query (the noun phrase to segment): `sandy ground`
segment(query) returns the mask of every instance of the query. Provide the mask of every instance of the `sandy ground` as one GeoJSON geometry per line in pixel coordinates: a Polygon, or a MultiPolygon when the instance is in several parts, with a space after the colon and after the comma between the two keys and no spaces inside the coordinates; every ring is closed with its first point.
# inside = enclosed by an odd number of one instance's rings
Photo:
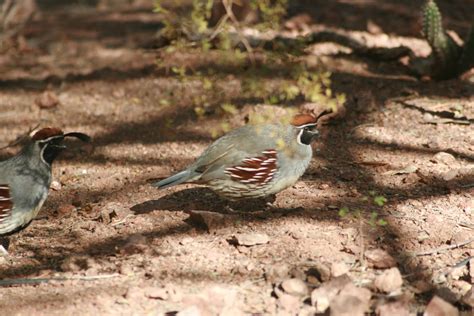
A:
{"type": "MultiPolygon", "coordinates": [[[[439,82],[419,81],[406,74],[399,63],[382,63],[359,57],[328,52],[321,57],[325,67],[332,71],[333,89],[348,96],[346,117],[330,122],[323,130],[323,137],[314,144],[314,159],[299,183],[279,194],[271,212],[254,203],[244,203],[239,213],[229,214],[225,203],[206,188],[188,184],[161,191],[149,186],[149,179],[165,177],[191,163],[212,141],[212,129],[220,124],[223,116],[212,112],[198,119],[191,100],[207,92],[196,77],[183,79],[166,70],[187,59],[198,69],[216,68],[221,94],[214,100],[216,106],[225,99],[237,105],[239,113],[231,122],[233,126],[245,124],[240,114],[247,108],[264,102],[241,97],[242,70],[237,67],[217,68],[213,55],[198,54],[192,50],[162,59],[159,66],[155,63],[161,53],[147,48],[159,25],[159,17],[143,9],[96,14],[90,10],[57,9],[38,18],[28,30],[31,51],[0,56],[0,147],[8,144],[37,124],[84,132],[94,137],[91,146],[71,141],[70,148],[54,165],[54,185],[38,219],[28,228],[11,238],[10,252],[13,260],[0,262],[0,279],[18,281],[0,288],[0,309],[4,315],[143,315],[180,311],[204,314],[314,314],[310,292],[340,275],[347,274],[355,285],[370,289],[370,311],[390,302],[401,302],[412,315],[422,312],[435,294],[469,315],[469,306],[460,300],[474,281],[474,262],[461,264],[474,255],[474,243],[456,246],[474,238],[474,128],[474,83],[468,79],[439,82]],[[386,269],[376,269],[364,253],[373,249],[385,249],[403,276],[403,286],[385,294],[374,282],[386,269]],[[293,278],[301,281],[306,287],[300,296],[281,294],[280,282],[293,278]],[[51,109],[39,109],[37,100],[46,90],[55,95],[60,103],[51,109]],[[249,246],[239,245],[234,239],[244,233],[257,240],[249,246]],[[375,209],[387,225],[371,225],[370,218],[375,209]],[[370,203],[375,195],[388,199],[382,208],[370,203]],[[19,284],[39,277],[47,280],[43,283],[19,284]],[[444,114],[458,112],[458,118],[447,120],[444,114]],[[339,216],[340,208],[349,208],[347,216],[339,216]]],[[[422,56],[430,49],[419,37],[416,5],[409,3],[397,6],[391,0],[379,6],[368,2],[318,1],[322,11],[308,10],[314,17],[313,27],[336,27],[380,45],[405,44],[422,56]],[[381,34],[371,34],[366,28],[368,18],[381,25],[381,34]],[[347,9],[349,14],[335,18],[341,23],[334,23],[334,10],[347,9]],[[397,18],[398,23],[384,25],[380,20],[384,16],[397,18]]],[[[443,1],[440,5],[447,13],[447,24],[464,36],[469,26],[468,10],[458,1],[443,1]]],[[[2,159],[16,153],[17,146],[1,150],[2,159]]],[[[262,73],[260,80],[270,84],[279,77],[262,73]]],[[[323,52],[329,46],[314,46],[314,52],[323,52]]]]}

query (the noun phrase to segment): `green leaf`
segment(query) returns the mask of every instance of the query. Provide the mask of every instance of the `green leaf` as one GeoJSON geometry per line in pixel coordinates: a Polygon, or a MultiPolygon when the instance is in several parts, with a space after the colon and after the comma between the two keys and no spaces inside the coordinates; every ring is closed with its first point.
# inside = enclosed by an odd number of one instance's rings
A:
{"type": "Polygon", "coordinates": [[[384,226],[388,224],[388,223],[387,221],[383,219],[379,219],[377,222],[377,225],[380,226],[384,226]]]}
{"type": "Polygon", "coordinates": [[[349,212],[349,208],[347,207],[343,207],[339,209],[338,214],[341,217],[345,217],[349,212]]]}
{"type": "Polygon", "coordinates": [[[375,196],[373,201],[374,201],[375,204],[379,206],[384,206],[387,201],[387,199],[383,196],[375,196]]]}

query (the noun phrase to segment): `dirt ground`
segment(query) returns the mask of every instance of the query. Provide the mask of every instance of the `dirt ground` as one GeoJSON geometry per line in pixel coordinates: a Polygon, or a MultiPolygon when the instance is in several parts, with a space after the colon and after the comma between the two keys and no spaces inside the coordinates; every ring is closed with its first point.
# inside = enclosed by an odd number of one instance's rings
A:
{"type": "MultiPolygon", "coordinates": [[[[212,53],[177,52],[156,63],[160,53],[153,48],[153,39],[160,25],[160,16],[151,12],[147,1],[135,1],[141,6],[98,10],[84,5],[58,6],[41,13],[26,30],[28,49],[8,51],[0,56],[0,147],[6,146],[34,126],[58,126],[67,131],[82,131],[94,137],[91,146],[71,141],[69,148],[54,165],[54,181],[49,197],[37,219],[27,229],[12,237],[9,251],[13,259],[0,261],[0,310],[3,315],[151,315],[183,311],[182,315],[245,314],[313,315],[311,291],[346,273],[354,284],[370,290],[370,312],[399,301],[413,315],[423,312],[435,294],[467,315],[472,312],[461,297],[468,292],[474,279],[474,234],[474,77],[438,82],[414,79],[399,62],[380,62],[343,52],[327,43],[315,44],[312,50],[332,73],[332,90],[347,94],[346,116],[323,127],[323,137],[314,144],[314,157],[308,170],[296,185],[278,194],[272,211],[254,203],[244,204],[238,213],[228,213],[225,202],[205,188],[188,184],[161,191],[149,186],[150,179],[165,177],[187,166],[213,141],[212,130],[221,123],[221,115],[212,112],[198,119],[191,101],[206,92],[199,80],[181,78],[169,71],[169,67],[191,62],[196,69],[214,69],[223,95],[214,101],[231,100],[240,110],[231,124],[243,126],[242,112],[247,108],[264,102],[240,96],[242,68],[217,66],[212,53]],[[367,251],[383,248],[402,274],[403,286],[385,292],[374,281],[386,271],[373,264],[367,251]],[[378,215],[387,225],[369,225],[374,206],[370,201],[376,195],[387,199],[378,215]],[[60,103],[49,109],[38,107],[46,90],[60,103]],[[295,278],[295,296],[280,282],[295,278]],[[350,210],[344,217],[338,213],[342,207],[350,210]],[[241,239],[250,237],[248,247],[241,239]]],[[[301,7],[313,18],[311,29],[337,29],[373,45],[391,47],[404,44],[422,57],[431,51],[419,34],[419,1],[301,1],[301,7]]],[[[465,38],[473,18],[473,1],[438,1],[449,27],[465,38]]],[[[269,84],[278,79],[278,73],[262,73],[260,79],[269,84]]],[[[1,159],[14,154],[19,147],[1,149],[1,159]]]]}

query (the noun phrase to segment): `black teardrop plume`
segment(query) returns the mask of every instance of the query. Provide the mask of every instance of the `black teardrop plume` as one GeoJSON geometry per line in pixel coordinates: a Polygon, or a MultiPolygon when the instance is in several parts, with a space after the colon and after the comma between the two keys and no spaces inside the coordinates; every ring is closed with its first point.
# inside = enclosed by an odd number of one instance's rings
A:
{"type": "Polygon", "coordinates": [[[83,133],[77,132],[71,132],[63,135],[65,136],[63,137],[73,137],[77,138],[82,141],[85,142],[89,142],[91,141],[91,137],[83,133]]]}

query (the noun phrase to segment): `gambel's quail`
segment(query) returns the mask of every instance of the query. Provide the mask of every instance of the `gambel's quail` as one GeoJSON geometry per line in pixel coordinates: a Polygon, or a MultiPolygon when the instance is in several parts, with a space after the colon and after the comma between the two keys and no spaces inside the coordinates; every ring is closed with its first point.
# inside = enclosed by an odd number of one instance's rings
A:
{"type": "Polygon", "coordinates": [[[165,188],[186,182],[205,184],[222,196],[232,200],[244,198],[259,198],[277,193],[294,184],[302,176],[309,164],[312,157],[311,141],[319,134],[316,128],[317,118],[308,114],[299,114],[294,116],[290,124],[276,124],[254,125],[250,124],[234,130],[218,139],[206,149],[196,161],[186,169],[168,178],[153,184],[154,187],[165,188]]]}
{"type": "MultiPolygon", "coordinates": [[[[20,153],[7,160],[0,162],[0,237],[8,236],[27,227],[36,216],[48,196],[48,192],[52,177],[51,170],[51,165],[54,160],[65,147],[62,143],[65,137],[75,137],[83,141],[88,141],[91,139],[87,135],[75,132],[64,134],[60,129],[54,128],[44,128],[34,133],[30,141],[23,147],[20,153]]],[[[0,252],[4,254],[8,254],[4,247],[0,245],[0,252]]]]}

